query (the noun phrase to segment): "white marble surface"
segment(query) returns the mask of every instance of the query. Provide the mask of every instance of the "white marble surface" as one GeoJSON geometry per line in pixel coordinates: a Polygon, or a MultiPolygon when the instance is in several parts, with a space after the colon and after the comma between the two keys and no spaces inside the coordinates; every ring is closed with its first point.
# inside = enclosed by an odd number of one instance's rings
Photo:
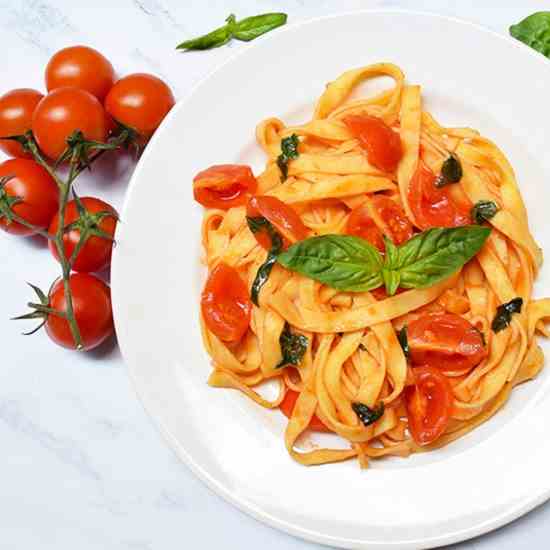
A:
{"type": "MultiPolygon", "coordinates": [[[[22,311],[30,295],[25,280],[47,287],[58,271],[45,247],[38,240],[22,240],[0,235],[0,437],[0,550],[120,550],[169,550],[179,548],[208,549],[215,548],[300,550],[321,548],[270,529],[229,506],[198,482],[165,445],[137,400],[114,341],[85,356],[54,347],[43,334],[28,339],[19,335],[21,327],[7,318],[22,311]]],[[[50,55],[61,47],[77,43],[93,45],[110,57],[118,72],[153,71],[167,80],[180,98],[194,82],[241,47],[240,42],[208,53],[180,54],[173,48],[179,41],[215,27],[232,11],[240,17],[273,10],[288,12],[290,22],[320,15],[363,8],[396,7],[436,12],[473,20],[505,34],[509,25],[528,14],[550,7],[545,1],[417,0],[116,0],[0,0],[0,43],[2,75],[1,93],[15,87],[43,87],[43,69],[50,55]]],[[[458,550],[510,550],[522,547],[538,550],[547,549],[550,536],[550,505],[545,505],[512,524],[489,535],[452,547],[458,550]]],[[[80,193],[98,194],[120,207],[133,166],[125,160],[106,161],[80,183],[80,193]]]]}

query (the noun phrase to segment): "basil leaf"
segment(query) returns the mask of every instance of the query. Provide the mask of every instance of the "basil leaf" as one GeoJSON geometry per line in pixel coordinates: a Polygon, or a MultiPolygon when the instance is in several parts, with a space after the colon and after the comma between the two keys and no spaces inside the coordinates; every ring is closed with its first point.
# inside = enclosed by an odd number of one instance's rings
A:
{"type": "Polygon", "coordinates": [[[301,334],[294,334],[290,331],[290,327],[288,323],[285,323],[285,327],[280,336],[279,342],[281,347],[282,359],[280,363],[275,368],[280,368],[289,365],[298,366],[300,363],[307,349],[308,343],[309,341],[307,337],[301,334]]]}
{"type": "Polygon", "coordinates": [[[472,225],[450,228],[434,228],[423,232],[413,237],[398,248],[398,259],[391,262],[387,259],[383,269],[400,272],[400,286],[404,288],[423,288],[434,284],[446,278],[455,272],[474,256],[483,246],[491,231],[489,227],[472,225]]]}
{"type": "Polygon", "coordinates": [[[226,20],[227,24],[205,35],[189,40],[185,41],[178,45],[176,49],[191,50],[206,50],[224,45],[233,38],[243,41],[249,41],[286,23],[287,19],[287,15],[283,13],[269,13],[246,18],[238,22],[233,14],[229,15],[226,20]]]}
{"type": "Polygon", "coordinates": [[[288,164],[289,160],[297,158],[299,155],[298,147],[299,143],[299,139],[296,134],[292,134],[292,135],[282,139],[281,142],[281,154],[277,158],[277,164],[282,174],[282,181],[286,180],[288,176],[288,164]]]}
{"type": "Polygon", "coordinates": [[[495,202],[491,201],[487,201],[481,200],[476,203],[472,208],[471,212],[471,216],[474,223],[481,224],[487,221],[495,216],[499,209],[495,202]]]}
{"type": "Polygon", "coordinates": [[[222,46],[230,41],[232,34],[227,24],[205,35],[183,42],[176,47],[176,49],[193,50],[206,50],[222,46]]]}
{"type": "Polygon", "coordinates": [[[510,324],[513,313],[521,313],[523,303],[523,299],[521,297],[517,297],[508,302],[498,306],[496,313],[491,326],[492,330],[496,333],[506,328],[510,324]]]}
{"type": "Polygon", "coordinates": [[[288,159],[294,159],[298,157],[299,153],[297,148],[299,144],[299,139],[296,134],[292,134],[292,135],[282,139],[281,142],[281,146],[282,154],[288,159]]]}
{"type": "Polygon", "coordinates": [[[516,38],[537,51],[550,58],[550,12],[537,12],[527,17],[517,24],[511,26],[509,30],[512,37],[516,38]]]}
{"type": "Polygon", "coordinates": [[[288,159],[282,154],[280,154],[277,158],[277,164],[281,172],[281,181],[283,182],[287,179],[288,175],[288,159]]]}
{"type": "Polygon", "coordinates": [[[259,306],[259,292],[268,279],[279,254],[282,250],[283,240],[281,236],[270,222],[264,217],[247,217],[246,218],[249,229],[254,234],[260,231],[266,231],[271,240],[271,248],[265,261],[258,269],[251,288],[251,301],[257,306],[259,306]]]}
{"type": "Polygon", "coordinates": [[[242,20],[237,23],[233,31],[233,36],[237,39],[243,41],[250,41],[265,33],[285,24],[287,20],[287,15],[283,13],[267,13],[265,14],[249,17],[242,20]]]}
{"type": "Polygon", "coordinates": [[[407,331],[407,327],[405,324],[397,333],[397,338],[401,346],[405,356],[406,357],[408,358],[410,353],[410,348],[409,348],[407,331]]]}
{"type": "Polygon", "coordinates": [[[362,423],[366,426],[368,426],[372,424],[383,416],[385,408],[383,402],[380,402],[379,406],[373,409],[362,403],[356,402],[351,404],[352,408],[359,418],[362,423]]]}
{"type": "Polygon", "coordinates": [[[365,240],[358,237],[346,235],[324,235],[303,240],[291,246],[284,252],[278,256],[277,261],[287,269],[297,272],[316,280],[331,287],[345,291],[362,292],[379,287],[383,283],[381,270],[382,266],[382,257],[378,250],[365,240]]]}
{"type": "Polygon", "coordinates": [[[435,182],[435,186],[439,188],[444,186],[450,183],[458,183],[461,179],[463,175],[463,172],[461,164],[459,160],[455,155],[451,153],[449,157],[444,161],[442,166],[440,175],[436,178],[435,182]]]}

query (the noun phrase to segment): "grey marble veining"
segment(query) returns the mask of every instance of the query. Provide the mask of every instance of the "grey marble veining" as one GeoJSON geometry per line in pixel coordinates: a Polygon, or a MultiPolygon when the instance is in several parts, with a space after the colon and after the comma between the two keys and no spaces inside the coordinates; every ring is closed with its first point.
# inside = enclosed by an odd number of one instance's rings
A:
{"type": "MultiPolygon", "coordinates": [[[[54,347],[43,334],[28,339],[19,335],[22,327],[6,319],[22,311],[29,295],[25,280],[47,287],[58,272],[47,250],[36,240],[21,241],[1,234],[0,239],[0,280],[1,286],[0,353],[0,550],[120,550],[225,549],[300,550],[322,548],[268,528],[228,505],[202,485],[174,456],[145,414],[132,389],[116,345],[111,343],[88,355],[77,355],[54,347]]],[[[120,74],[135,71],[151,71],[165,78],[181,98],[195,82],[243,46],[237,42],[211,52],[187,54],[173,50],[179,42],[220,25],[230,12],[240,17],[266,11],[287,11],[290,21],[359,8],[392,7],[438,12],[476,21],[500,32],[527,14],[549,7],[542,1],[417,0],[95,0],[0,0],[0,41],[3,67],[1,92],[24,86],[43,88],[43,69],[50,55],[59,48],[82,42],[104,51],[120,74]]],[[[520,520],[492,534],[451,547],[457,550],[547,550],[550,537],[550,505],[544,505],[520,520]]],[[[128,158],[105,159],[78,184],[80,195],[97,194],[120,207],[133,166],[128,158]]]]}

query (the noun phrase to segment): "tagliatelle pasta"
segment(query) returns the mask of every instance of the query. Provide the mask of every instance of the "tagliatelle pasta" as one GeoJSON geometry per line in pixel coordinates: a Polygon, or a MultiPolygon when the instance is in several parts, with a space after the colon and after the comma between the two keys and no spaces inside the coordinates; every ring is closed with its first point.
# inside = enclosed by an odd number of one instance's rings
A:
{"type": "MultiPolygon", "coordinates": [[[[269,253],[273,256],[273,264],[253,306],[240,295],[234,299],[250,318],[236,337],[220,337],[201,313],[203,340],[214,367],[208,382],[213,386],[237,389],[261,406],[272,409],[281,406],[289,417],[284,439],[289,455],[304,466],[357,458],[361,466],[386,455],[404,456],[448,444],[487,420],[505,404],[514,386],[537,376],[545,361],[536,334],[546,334],[544,322],[550,315],[550,299],[533,300],[533,284],[543,256],[530,232],[526,210],[511,166],[497,146],[470,128],[444,128],[423,110],[421,87],[407,84],[401,70],[393,64],[381,63],[346,72],[328,85],[318,102],[311,122],[289,128],[276,117],[261,122],[256,129],[257,140],[267,156],[266,169],[256,177],[256,189],[247,189],[250,195],[271,197],[291,207],[310,236],[341,235],[350,231],[352,213],[360,210],[370,231],[399,235],[395,231],[411,228],[407,238],[445,218],[445,227],[475,223],[474,205],[489,204],[490,214],[476,222],[489,224],[493,231],[479,252],[457,272],[428,286],[404,289],[389,297],[381,291],[352,292],[326,286],[308,276],[288,270],[274,260],[278,252],[298,239],[291,229],[281,229],[279,249],[268,251],[248,224],[246,206],[206,208],[202,230],[206,264],[210,272],[223,263],[236,271],[249,292],[269,253]],[[374,156],[377,145],[352,130],[350,120],[376,119],[399,137],[401,148],[396,170],[381,169],[374,156]],[[422,368],[435,363],[448,389],[444,426],[428,442],[412,435],[438,421],[427,400],[432,381],[422,391],[422,368]],[[348,448],[300,450],[296,442],[307,429],[330,431],[349,443],[348,448]],[[393,78],[393,88],[370,98],[349,100],[352,91],[363,81],[381,76],[393,78]],[[282,338],[299,335],[305,347],[298,363],[284,357],[282,338]],[[441,180],[429,180],[430,174],[445,174],[447,159],[460,164],[459,180],[441,188],[441,180]],[[278,383],[279,393],[271,401],[260,394],[259,385],[274,378],[278,383]],[[449,349],[455,326],[465,335],[456,348],[449,349]],[[404,220],[385,216],[383,207],[402,210],[404,220]],[[499,327],[495,319],[504,314],[505,323],[499,327]],[[291,138],[293,147],[285,151],[285,140],[291,138]]],[[[232,201],[237,188],[221,189],[232,201]]],[[[196,181],[196,190],[209,184],[196,181]]]]}

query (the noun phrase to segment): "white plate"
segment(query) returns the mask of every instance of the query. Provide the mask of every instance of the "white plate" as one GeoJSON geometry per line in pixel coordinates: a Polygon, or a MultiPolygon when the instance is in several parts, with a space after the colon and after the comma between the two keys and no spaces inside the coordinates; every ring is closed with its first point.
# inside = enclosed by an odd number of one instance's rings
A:
{"type": "MultiPolygon", "coordinates": [[[[209,361],[202,347],[197,315],[204,271],[200,264],[200,228],[202,209],[192,200],[191,179],[196,172],[213,163],[246,162],[259,171],[265,161],[253,138],[256,122],[273,114],[290,123],[306,119],[325,84],[345,70],[383,60],[395,62],[404,69],[409,82],[422,84],[427,108],[445,125],[473,126],[502,146],[516,170],[537,239],[549,251],[550,158],[546,136],[549,126],[550,62],[522,45],[471,24],[438,16],[392,11],[344,14],[289,27],[263,38],[209,76],[173,109],[147,148],[132,179],[117,236],[112,275],[114,309],[119,342],[140,398],[168,441],[185,463],[217,493],[263,522],[307,539],[348,548],[427,548],[472,537],[510,521],[544,501],[550,492],[549,377],[545,370],[536,381],[515,390],[510,403],[489,422],[461,440],[438,452],[373,463],[371,470],[360,471],[355,461],[309,469],[292,462],[283,445],[284,420],[280,412],[263,410],[237,392],[208,388],[209,361]]],[[[542,269],[536,293],[550,295],[549,268],[542,269]]]]}

